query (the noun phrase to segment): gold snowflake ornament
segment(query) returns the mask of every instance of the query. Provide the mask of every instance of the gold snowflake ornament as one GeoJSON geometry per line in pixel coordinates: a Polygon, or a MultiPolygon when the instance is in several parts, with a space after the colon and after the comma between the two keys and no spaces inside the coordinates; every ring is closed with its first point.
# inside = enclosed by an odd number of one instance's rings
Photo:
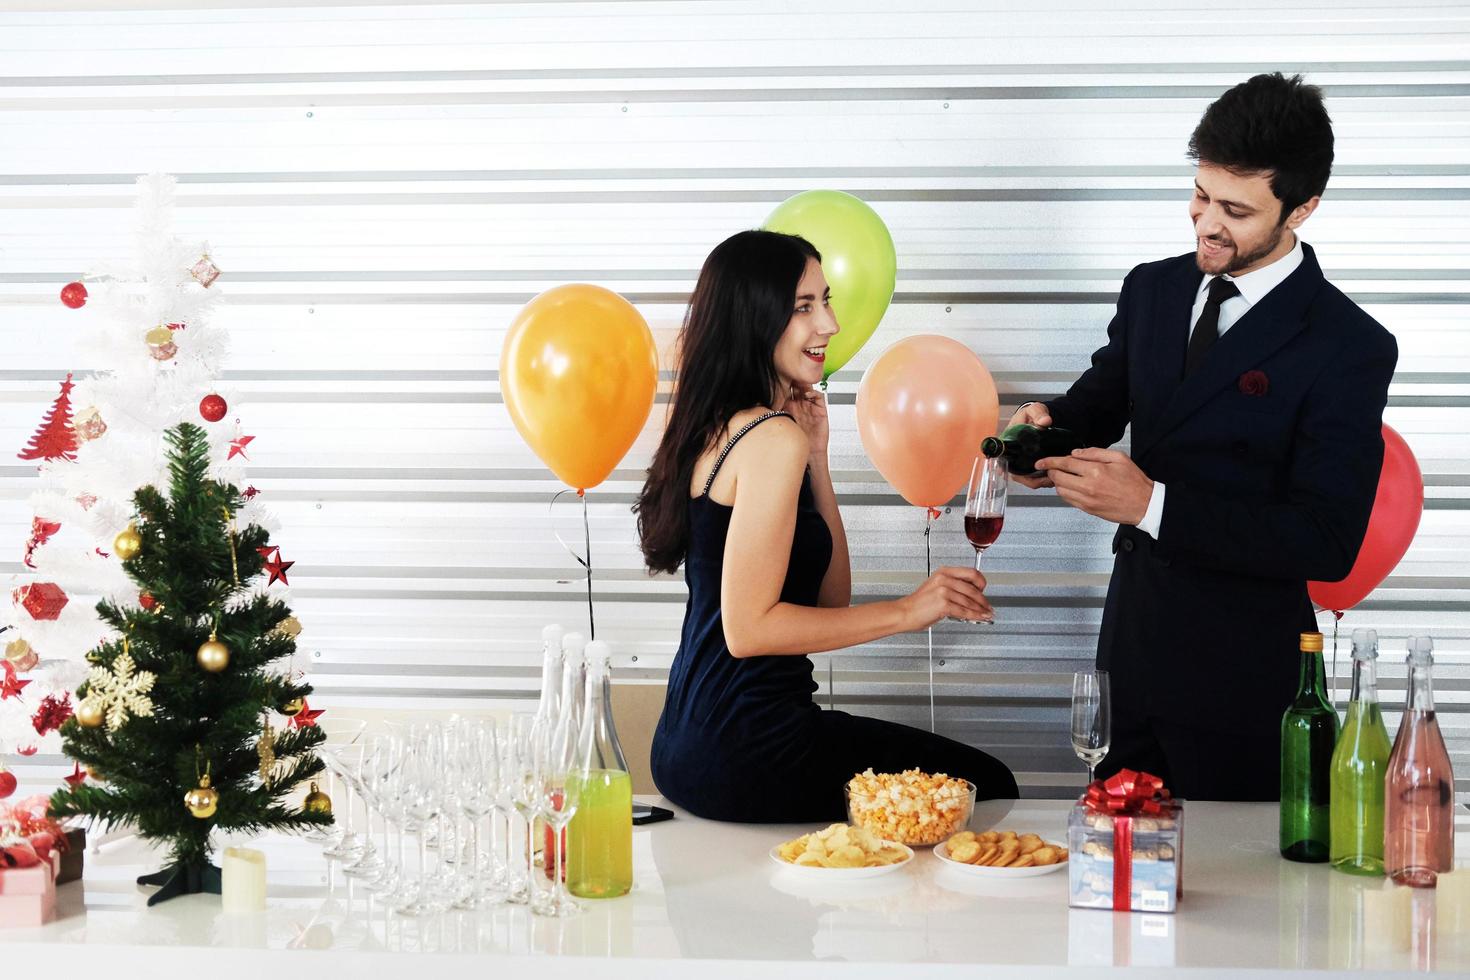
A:
{"type": "Polygon", "coordinates": [[[111,669],[96,665],[90,670],[87,681],[88,692],[85,700],[99,707],[104,713],[106,727],[110,733],[125,725],[130,716],[148,717],[153,715],[154,705],[146,695],[153,688],[156,678],[152,672],[136,670],[131,654],[125,651],[116,658],[111,669]]]}

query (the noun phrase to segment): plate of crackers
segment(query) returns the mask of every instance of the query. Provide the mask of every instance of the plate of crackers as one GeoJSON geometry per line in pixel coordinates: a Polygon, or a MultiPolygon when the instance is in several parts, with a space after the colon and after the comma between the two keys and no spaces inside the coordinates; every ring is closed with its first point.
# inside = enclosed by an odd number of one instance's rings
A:
{"type": "Polygon", "coordinates": [[[984,832],[962,831],[934,848],[934,854],[945,864],[960,872],[991,877],[1030,877],[1052,873],[1065,867],[1068,859],[1068,849],[1062,844],[1046,841],[1037,834],[990,830],[984,832]]]}
{"type": "Polygon", "coordinates": [[[914,850],[904,845],[880,839],[862,827],[843,824],[833,824],[828,827],[773,847],[769,853],[772,860],[783,869],[826,880],[868,878],[897,871],[914,858],[914,850]]]}

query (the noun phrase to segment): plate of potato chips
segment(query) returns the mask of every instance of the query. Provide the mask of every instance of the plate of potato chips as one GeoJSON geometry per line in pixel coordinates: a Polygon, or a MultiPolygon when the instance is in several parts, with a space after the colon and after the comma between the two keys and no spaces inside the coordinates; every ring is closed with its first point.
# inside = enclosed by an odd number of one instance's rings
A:
{"type": "Polygon", "coordinates": [[[1037,834],[990,830],[982,832],[962,831],[933,849],[937,858],[957,871],[989,877],[1028,877],[1052,873],[1066,867],[1068,852],[1064,845],[1047,841],[1037,834]]]}
{"type": "Polygon", "coordinates": [[[833,824],[828,827],[773,847],[769,853],[772,860],[783,869],[827,880],[865,878],[897,871],[914,858],[914,851],[907,846],[880,839],[862,827],[843,824],[833,824]]]}

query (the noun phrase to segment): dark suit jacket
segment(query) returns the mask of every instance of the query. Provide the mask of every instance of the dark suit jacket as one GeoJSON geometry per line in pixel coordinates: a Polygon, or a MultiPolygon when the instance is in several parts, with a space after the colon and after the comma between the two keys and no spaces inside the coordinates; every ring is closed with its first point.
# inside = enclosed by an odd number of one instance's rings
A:
{"type": "Polygon", "coordinates": [[[1381,417],[1398,354],[1394,337],[1325,279],[1312,249],[1304,243],[1302,264],[1225,332],[1190,378],[1181,381],[1193,304],[1202,278],[1192,254],[1138,266],[1125,279],[1105,345],[1065,396],[1047,403],[1055,425],[1078,432],[1089,446],[1110,446],[1132,425],[1132,458],[1148,476],[1167,485],[1158,541],[1132,526],[1121,526],[1114,538],[1115,561],[1099,637],[1098,664],[1111,672],[1116,709],[1206,728],[1277,725],[1295,690],[1299,670],[1298,633],[1317,628],[1305,582],[1340,580],[1350,571],[1365,534],[1382,462],[1381,417]],[[1243,393],[1239,380],[1248,371],[1264,372],[1269,390],[1263,396],[1243,393]]]}

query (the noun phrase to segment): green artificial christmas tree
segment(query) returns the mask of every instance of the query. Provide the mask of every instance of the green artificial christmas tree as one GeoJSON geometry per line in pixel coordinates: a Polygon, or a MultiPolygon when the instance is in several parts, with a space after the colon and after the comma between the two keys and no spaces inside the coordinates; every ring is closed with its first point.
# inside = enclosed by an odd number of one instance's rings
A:
{"type": "Polygon", "coordinates": [[[85,815],[105,825],[130,824],[146,839],[168,845],[169,866],[138,881],[163,886],[150,905],[184,893],[220,891],[220,870],[210,864],[210,831],[298,830],[331,823],[330,814],[300,810],[284,802],[296,786],[323,771],[323,763],[312,750],[326,738],[313,724],[273,733],[269,713],[298,710],[311,689],[280,669],[295,650],[295,621],[286,605],[250,582],[264,570],[274,583],[283,566],[263,527],[236,528],[233,516],[245,503],[238,488],[210,478],[210,444],[203,429],[186,421],[168,430],[170,481],[167,495],[150,485],[135,492],[135,525],[118,537],[119,556],[144,597],[138,607],[126,608],[104,599],[97,612],[117,636],[87,653],[92,672],[78,691],[78,713],[61,728],[65,752],[105,781],[57,791],[49,804],[54,817],[85,815]]]}

